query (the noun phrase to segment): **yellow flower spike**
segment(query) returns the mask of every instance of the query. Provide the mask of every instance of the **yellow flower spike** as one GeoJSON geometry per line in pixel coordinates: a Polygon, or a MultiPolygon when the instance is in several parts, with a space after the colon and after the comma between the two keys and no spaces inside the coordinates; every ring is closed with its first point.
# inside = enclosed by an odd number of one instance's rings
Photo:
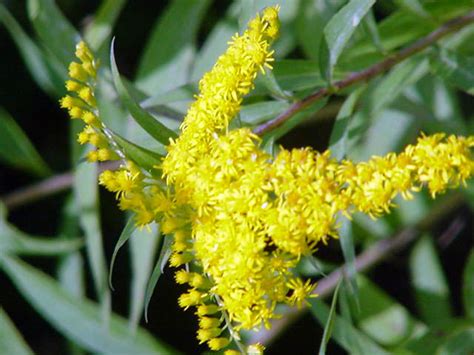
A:
{"type": "Polygon", "coordinates": [[[175,279],[178,284],[184,284],[189,283],[192,278],[193,274],[185,270],[181,269],[182,270],[178,270],[175,274],[175,279]]]}
{"type": "Polygon", "coordinates": [[[224,351],[224,355],[241,355],[241,352],[233,349],[229,349],[224,351]]]}
{"type": "MultiPolygon", "coordinates": [[[[232,37],[228,49],[199,83],[199,93],[190,107],[182,124],[180,137],[169,142],[167,155],[157,169],[161,170],[167,186],[156,180],[153,172],[145,171],[131,162],[126,162],[115,172],[107,171],[100,174],[99,181],[106,189],[115,193],[121,209],[134,211],[136,225],[141,227],[153,221],[159,221],[163,235],[174,233],[170,265],[176,267],[188,264],[199,272],[176,271],[175,278],[178,284],[189,284],[191,288],[179,297],[178,304],[184,308],[194,307],[200,326],[197,336],[201,343],[206,342],[211,349],[217,350],[228,345],[229,339],[220,336],[226,328],[233,339],[239,340],[239,330],[270,326],[270,321],[279,317],[275,307],[281,303],[301,307],[313,293],[316,285],[295,277],[292,272],[302,256],[311,253],[331,238],[338,238],[337,215],[349,217],[358,210],[374,218],[390,212],[396,195],[409,199],[424,186],[434,196],[463,183],[474,174],[474,162],[471,150],[474,145],[474,137],[464,138],[439,134],[422,137],[399,154],[391,153],[383,157],[374,157],[365,162],[335,161],[328,152],[319,153],[309,148],[288,150],[282,149],[274,158],[260,149],[260,140],[247,128],[229,130],[228,125],[238,113],[244,97],[253,88],[256,75],[272,65],[274,53],[269,46],[279,31],[278,6],[265,9],[251,21],[244,33],[232,37]]],[[[81,63],[73,63],[69,66],[71,79],[65,86],[72,93],[61,100],[61,106],[68,109],[71,118],[82,118],[89,126],[77,137],[80,143],[88,142],[99,148],[87,154],[90,161],[109,159],[118,152],[104,133],[105,127],[99,120],[94,93],[97,64],[85,43],[80,42],[75,51],[81,63]]],[[[250,354],[261,354],[264,347],[256,343],[245,350],[250,354]]]]}
{"type": "Polygon", "coordinates": [[[247,354],[252,355],[260,355],[264,353],[265,347],[261,344],[257,343],[255,344],[249,345],[247,348],[247,354]]]}
{"type": "Polygon", "coordinates": [[[190,249],[192,246],[191,244],[187,242],[175,241],[172,247],[173,250],[177,252],[182,252],[190,249]]]}
{"type": "Polygon", "coordinates": [[[197,339],[202,343],[206,342],[214,338],[216,338],[222,333],[222,329],[218,328],[209,328],[207,329],[199,329],[197,332],[197,339]]]}
{"type": "Polygon", "coordinates": [[[72,62],[69,66],[68,70],[68,74],[70,78],[74,79],[81,82],[87,82],[90,75],[84,68],[81,64],[74,62],[72,62]]]}
{"type": "Polygon", "coordinates": [[[60,106],[67,109],[80,108],[84,106],[84,103],[80,100],[69,95],[67,95],[61,99],[60,102],[60,106]]]}
{"type": "Polygon", "coordinates": [[[102,185],[108,190],[112,192],[116,192],[120,190],[120,185],[117,181],[115,175],[115,173],[109,170],[104,170],[99,176],[99,184],[102,185]]]}
{"type": "Polygon", "coordinates": [[[95,99],[92,91],[91,88],[87,87],[82,87],[78,92],[79,97],[86,102],[89,106],[94,107],[96,107],[96,101],[95,99]]]}
{"type": "Polygon", "coordinates": [[[186,264],[192,261],[194,257],[193,254],[185,252],[186,253],[173,253],[170,258],[169,261],[171,266],[176,267],[186,264]]]}
{"type": "Polygon", "coordinates": [[[69,110],[69,114],[72,119],[82,119],[84,112],[80,107],[73,107],[69,110]]]}
{"type": "Polygon", "coordinates": [[[97,162],[99,159],[97,150],[92,150],[88,152],[86,156],[87,161],[92,162],[97,162]]]}
{"type": "Polygon", "coordinates": [[[116,160],[118,157],[115,153],[107,148],[99,148],[97,151],[97,160],[100,161],[116,160]]]}
{"type": "Polygon", "coordinates": [[[210,339],[207,343],[208,345],[211,350],[216,351],[220,350],[228,345],[229,345],[230,341],[229,339],[221,337],[217,338],[210,339]]]}
{"type": "Polygon", "coordinates": [[[162,233],[167,234],[169,234],[177,230],[180,226],[180,222],[178,219],[171,217],[169,218],[165,218],[161,225],[161,229],[162,233]]]}
{"type": "Polygon", "coordinates": [[[214,328],[216,328],[220,326],[221,322],[218,318],[204,317],[203,317],[199,319],[199,327],[203,329],[214,328]]]}
{"type": "Polygon", "coordinates": [[[94,126],[98,126],[100,122],[97,116],[92,112],[88,111],[84,111],[82,116],[82,120],[88,125],[94,126]]]}
{"type": "Polygon", "coordinates": [[[220,309],[217,305],[211,304],[207,305],[200,305],[197,307],[196,314],[201,317],[204,316],[208,315],[212,315],[220,311],[220,309]]]}
{"type": "Polygon", "coordinates": [[[192,275],[192,279],[190,281],[190,285],[196,288],[201,289],[208,289],[213,286],[212,285],[212,284],[209,279],[208,279],[202,275],[197,273],[195,273],[192,275]]]}
{"type": "Polygon", "coordinates": [[[73,80],[67,80],[65,86],[67,90],[67,91],[76,92],[77,92],[83,88],[84,86],[78,82],[73,80]]]}
{"type": "Polygon", "coordinates": [[[295,305],[300,309],[305,303],[307,297],[317,297],[317,295],[311,293],[316,288],[317,284],[311,282],[311,280],[307,280],[304,282],[299,278],[294,278],[289,281],[287,285],[292,292],[288,298],[290,305],[295,305]]]}
{"type": "Polygon", "coordinates": [[[90,134],[84,131],[83,131],[78,134],[77,142],[82,145],[88,143],[90,138],[90,134]]]}
{"type": "Polygon", "coordinates": [[[191,289],[190,291],[181,295],[178,300],[178,303],[181,307],[186,309],[190,307],[190,306],[194,306],[200,304],[206,295],[195,289],[191,289]]]}
{"type": "Polygon", "coordinates": [[[94,57],[92,53],[85,43],[86,42],[80,41],[76,46],[75,56],[79,59],[84,63],[88,62],[92,62],[94,61],[94,57]]]}

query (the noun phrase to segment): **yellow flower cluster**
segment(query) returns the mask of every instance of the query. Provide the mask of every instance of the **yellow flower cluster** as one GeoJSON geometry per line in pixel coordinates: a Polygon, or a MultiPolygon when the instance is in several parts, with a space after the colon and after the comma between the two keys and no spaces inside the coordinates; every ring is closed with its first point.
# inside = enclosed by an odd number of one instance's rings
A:
{"type": "Polygon", "coordinates": [[[66,88],[70,95],[67,95],[60,100],[61,107],[68,109],[69,114],[72,119],[81,119],[86,125],[82,132],[78,136],[78,142],[81,144],[89,143],[97,148],[88,152],[87,159],[92,162],[99,161],[103,161],[119,159],[116,149],[113,149],[110,139],[105,134],[103,125],[98,118],[98,110],[95,95],[96,78],[97,74],[98,64],[94,59],[93,55],[85,43],[81,41],[76,47],[75,55],[81,63],[73,62],[69,65],[69,75],[70,79],[66,83],[66,88]]]}
{"type": "MultiPolygon", "coordinates": [[[[179,138],[169,141],[168,152],[160,167],[166,184],[131,162],[125,162],[118,171],[101,173],[100,183],[116,194],[121,208],[135,212],[137,225],[142,226],[154,221],[160,222],[162,233],[173,235],[172,253],[168,263],[178,269],[175,274],[176,282],[190,286],[177,302],[185,309],[193,308],[199,320],[198,340],[214,351],[226,347],[232,338],[239,345],[239,330],[270,326],[270,320],[279,317],[274,308],[279,304],[302,306],[308,297],[314,297],[315,284],[297,277],[291,272],[302,256],[312,254],[320,244],[338,236],[336,220],[343,214],[349,219],[352,213],[360,211],[374,218],[389,212],[397,195],[409,200],[413,193],[427,186],[433,197],[449,188],[456,187],[474,174],[474,162],[471,150],[474,145],[474,137],[465,138],[440,134],[420,137],[415,145],[410,145],[400,154],[391,153],[383,157],[374,157],[367,162],[337,161],[331,158],[329,151],[319,153],[309,148],[288,150],[283,149],[274,157],[261,150],[259,138],[246,128],[228,130],[229,123],[238,112],[243,98],[252,88],[258,72],[271,67],[272,55],[270,44],[279,31],[278,7],[269,7],[252,20],[244,33],[233,37],[228,49],[199,83],[200,92],[184,119],[179,138]]],[[[72,117],[82,118],[88,124],[78,138],[81,143],[88,142],[103,150],[115,145],[98,119],[93,90],[96,67],[91,54],[83,44],[79,44],[77,55],[81,62],[71,64],[69,88],[76,96],[66,96],[61,102],[62,106],[68,108],[72,117]],[[91,113],[96,119],[86,119],[91,113]]],[[[264,347],[256,344],[243,351],[261,353],[264,347]]]]}
{"type": "Polygon", "coordinates": [[[122,159],[123,163],[119,169],[115,171],[106,170],[100,175],[99,183],[112,192],[116,191],[120,209],[134,211],[136,224],[140,226],[147,225],[157,219],[157,215],[163,216],[164,212],[171,208],[171,201],[162,187],[141,169],[132,162],[125,160],[125,155],[113,138],[111,133],[99,118],[99,113],[95,97],[95,91],[97,76],[98,64],[85,42],[81,41],[76,47],[75,55],[81,63],[74,62],[69,65],[69,79],[66,83],[66,89],[71,93],[60,100],[61,107],[68,109],[69,114],[72,119],[81,119],[85,124],[84,129],[78,134],[77,141],[81,144],[89,143],[97,149],[87,152],[87,160],[91,162],[122,159]]]}

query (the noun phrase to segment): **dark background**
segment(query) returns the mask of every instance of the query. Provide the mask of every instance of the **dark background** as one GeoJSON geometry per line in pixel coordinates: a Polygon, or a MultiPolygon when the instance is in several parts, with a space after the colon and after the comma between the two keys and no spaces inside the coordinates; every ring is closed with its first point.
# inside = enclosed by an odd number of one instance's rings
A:
{"type": "MultiPolygon", "coordinates": [[[[6,31],[0,26],[0,105],[14,117],[54,172],[64,172],[71,169],[68,130],[69,121],[66,114],[55,101],[42,92],[31,79],[13,42],[6,31]]],[[[160,280],[150,305],[150,322],[142,325],[162,339],[185,353],[205,352],[205,347],[200,347],[195,339],[197,323],[191,311],[183,312],[177,305],[177,299],[182,289],[174,283],[170,269],[160,280]]],[[[156,1],[134,0],[128,2],[117,22],[115,33],[117,40],[116,54],[122,73],[128,77],[133,77],[137,62],[148,34],[168,1],[156,1]]],[[[0,302],[34,351],[39,354],[57,354],[66,352],[66,341],[24,301],[7,278],[0,273],[0,302]]],[[[472,243],[472,214],[466,205],[432,228],[435,237],[440,237],[455,217],[463,222],[463,228],[449,245],[439,249],[454,299],[455,311],[461,315],[460,290],[462,269],[472,243]]],[[[61,209],[68,193],[62,193],[11,211],[8,220],[29,234],[52,235],[57,233],[61,209]]],[[[370,275],[374,281],[411,310],[415,312],[414,301],[408,284],[407,253],[405,252],[391,258],[371,271],[370,275]]],[[[269,349],[269,353],[316,353],[323,332],[309,314],[307,315],[269,349]]],[[[112,194],[101,191],[101,213],[107,259],[110,259],[117,238],[121,231],[123,217],[116,207],[112,194]]],[[[128,253],[122,251],[117,259],[114,275],[113,310],[125,316],[128,312],[129,284],[128,253]]],[[[281,142],[286,147],[308,145],[316,141],[320,142],[317,149],[323,149],[333,123],[326,120],[313,127],[297,128],[281,142]],[[315,133],[321,138],[316,140],[315,133]]],[[[98,1],[90,0],[57,0],[58,5],[77,28],[81,28],[87,20],[87,15],[95,12],[98,1]]],[[[11,169],[0,163],[0,196],[30,184],[39,180],[22,172],[11,169]]],[[[201,28],[200,39],[204,39],[214,24],[225,12],[228,1],[214,1],[201,28]]],[[[32,33],[27,17],[24,1],[5,1],[6,5],[23,27],[32,33]]],[[[56,259],[28,258],[27,261],[49,273],[55,273],[56,259]]],[[[342,258],[337,242],[320,252],[321,256],[331,261],[341,262],[342,258]]],[[[329,354],[344,353],[339,347],[331,343],[328,349],[329,354]]],[[[92,297],[92,285],[88,283],[88,294],[92,297]]],[[[296,52],[291,55],[298,58],[300,53],[296,52]]]]}

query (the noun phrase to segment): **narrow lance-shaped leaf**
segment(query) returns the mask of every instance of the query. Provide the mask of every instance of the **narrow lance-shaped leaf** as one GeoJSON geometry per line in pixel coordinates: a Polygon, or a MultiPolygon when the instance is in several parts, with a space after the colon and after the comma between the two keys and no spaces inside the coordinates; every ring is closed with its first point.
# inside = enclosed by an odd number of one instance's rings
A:
{"type": "Polygon", "coordinates": [[[140,319],[143,314],[147,285],[154,265],[153,264],[157,248],[157,246],[161,245],[163,236],[160,232],[157,224],[153,223],[145,228],[135,230],[130,241],[131,262],[132,270],[132,278],[130,294],[131,303],[130,306],[130,326],[133,331],[137,329],[140,319]]]}
{"type": "Polygon", "coordinates": [[[49,49],[65,68],[66,68],[74,58],[74,52],[75,44],[79,41],[80,36],[72,25],[64,16],[53,0],[28,0],[27,6],[28,10],[28,14],[35,30],[45,46],[49,49]]]}
{"type": "Polygon", "coordinates": [[[112,283],[113,267],[114,269],[115,260],[119,250],[120,250],[123,245],[127,242],[135,228],[135,223],[133,219],[133,217],[130,217],[121,233],[121,234],[115,245],[110,264],[109,271],[109,279],[108,277],[109,286],[113,291],[114,289],[112,283]]]}
{"type": "MultiPolygon", "coordinates": [[[[349,353],[358,355],[367,354],[387,355],[389,354],[385,351],[370,338],[355,328],[345,320],[335,314],[334,319],[334,324],[332,334],[332,339],[336,342],[349,353]]],[[[312,314],[318,321],[321,325],[325,324],[329,316],[330,310],[326,304],[319,299],[310,299],[309,301],[311,305],[310,310],[312,314]]]]}
{"type": "Polygon", "coordinates": [[[6,209],[0,202],[0,253],[9,253],[21,255],[45,255],[43,256],[58,255],[68,253],[79,249],[83,244],[82,240],[78,238],[71,239],[47,238],[48,237],[31,236],[21,231],[6,221],[6,209]]]}
{"type": "Polygon", "coordinates": [[[451,317],[450,295],[449,288],[432,240],[427,234],[416,243],[410,256],[410,266],[411,278],[415,291],[418,309],[422,319],[430,325],[439,326],[444,322],[451,317]]]}
{"type": "Polygon", "coordinates": [[[162,244],[160,248],[160,254],[154,268],[151,276],[148,282],[145,294],[145,306],[144,313],[145,319],[148,323],[148,307],[155,288],[158,281],[163,272],[164,267],[170,256],[171,252],[172,238],[168,236],[164,238],[164,239],[162,244]]]}
{"type": "Polygon", "coordinates": [[[430,15],[419,0],[394,0],[395,3],[401,8],[420,17],[425,19],[430,18],[430,15]]]}
{"type": "Polygon", "coordinates": [[[421,322],[416,321],[409,313],[405,307],[398,303],[389,295],[366,277],[359,275],[358,280],[359,284],[360,306],[359,312],[354,312],[354,317],[360,329],[379,343],[385,346],[394,346],[406,340],[419,331],[426,328],[421,322]]]}
{"type": "Polygon", "coordinates": [[[324,330],[319,350],[319,355],[323,355],[326,354],[326,348],[331,336],[333,329],[335,320],[336,308],[339,290],[341,284],[340,280],[334,292],[329,313],[324,330]]]}
{"type": "Polygon", "coordinates": [[[135,144],[129,141],[117,134],[113,134],[114,139],[117,143],[123,150],[127,158],[132,160],[138,164],[141,167],[145,169],[150,170],[154,168],[159,165],[162,159],[162,156],[154,152],[142,147],[135,144]]]}
{"type": "Polygon", "coordinates": [[[0,106],[0,159],[10,165],[40,176],[45,176],[51,173],[51,171],[34,147],[27,136],[13,118],[4,110],[0,106]]]}
{"type": "Polygon", "coordinates": [[[139,329],[135,335],[130,334],[126,320],[116,315],[112,315],[109,327],[105,327],[100,317],[100,310],[97,304],[85,299],[76,298],[60,286],[54,279],[29,265],[16,258],[0,254],[0,266],[23,296],[33,307],[39,313],[57,330],[69,339],[73,340],[92,353],[125,354],[176,354],[176,351],[153,337],[145,329],[139,329]]]}
{"type": "Polygon", "coordinates": [[[456,332],[450,336],[446,340],[437,350],[436,353],[437,355],[470,354],[474,354],[474,326],[470,326],[456,332]]]}
{"type": "Polygon", "coordinates": [[[144,90],[149,94],[163,93],[187,83],[189,79],[188,75],[193,62],[195,51],[195,44],[200,24],[211,2],[210,0],[176,0],[171,2],[160,17],[146,43],[144,52],[138,67],[137,86],[144,90]]]}
{"type": "Polygon", "coordinates": [[[28,355],[33,355],[33,351],[29,347],[25,341],[22,336],[4,310],[0,307],[0,348],[3,354],[28,355]]]}
{"type": "Polygon", "coordinates": [[[357,102],[362,93],[364,92],[366,87],[364,86],[351,93],[342,106],[338,114],[333,128],[331,134],[329,142],[329,149],[333,158],[339,160],[343,159],[346,154],[348,135],[349,134],[348,125],[355,108],[357,102]]]}
{"type": "Polygon", "coordinates": [[[145,131],[158,141],[165,145],[169,143],[169,138],[176,138],[177,134],[173,131],[169,129],[136,103],[127,90],[120,77],[114,56],[114,41],[112,41],[110,55],[111,68],[114,82],[117,91],[122,102],[135,120],[145,131]]]}
{"type": "Polygon", "coordinates": [[[49,94],[56,97],[60,96],[64,91],[64,85],[60,73],[55,73],[49,66],[49,64],[42,51],[37,45],[26,33],[4,5],[0,3],[0,22],[2,22],[14,41],[22,57],[24,63],[28,69],[31,75],[40,88],[49,94]]]}
{"type": "Polygon", "coordinates": [[[435,73],[452,85],[474,96],[474,58],[446,50],[439,50],[432,55],[430,60],[431,68],[435,73]]]}
{"type": "Polygon", "coordinates": [[[227,43],[237,31],[237,26],[230,20],[224,19],[217,23],[211,32],[207,37],[202,47],[196,56],[196,60],[194,61],[191,76],[191,81],[198,81],[203,76],[205,72],[209,71],[222,53],[224,53],[227,48],[227,43]]]}
{"type": "Polygon", "coordinates": [[[97,164],[83,163],[76,168],[74,179],[74,189],[76,201],[79,205],[79,216],[80,224],[85,233],[87,257],[91,267],[96,293],[101,300],[105,311],[110,298],[110,293],[107,287],[107,269],[105,261],[104,250],[103,245],[98,202],[97,164]]]}
{"type": "Polygon", "coordinates": [[[103,0],[101,6],[97,11],[91,24],[86,29],[84,37],[87,42],[93,50],[98,50],[105,44],[111,33],[114,25],[127,1],[128,0],[103,0]]]}
{"type": "Polygon", "coordinates": [[[352,0],[335,14],[328,23],[325,28],[320,59],[320,66],[321,74],[325,77],[328,82],[332,82],[333,70],[344,48],[352,35],[363,18],[376,1],[374,0],[352,0]]]}
{"type": "Polygon", "coordinates": [[[466,265],[464,269],[463,282],[463,298],[464,308],[466,315],[472,319],[474,319],[474,250],[472,250],[468,257],[466,265]]]}
{"type": "Polygon", "coordinates": [[[350,300],[354,301],[356,307],[359,307],[359,300],[357,278],[357,271],[355,267],[355,251],[354,240],[352,230],[352,221],[345,218],[341,221],[340,234],[340,243],[344,258],[345,263],[344,267],[345,273],[344,278],[344,282],[346,282],[346,288],[350,297],[350,300]]]}

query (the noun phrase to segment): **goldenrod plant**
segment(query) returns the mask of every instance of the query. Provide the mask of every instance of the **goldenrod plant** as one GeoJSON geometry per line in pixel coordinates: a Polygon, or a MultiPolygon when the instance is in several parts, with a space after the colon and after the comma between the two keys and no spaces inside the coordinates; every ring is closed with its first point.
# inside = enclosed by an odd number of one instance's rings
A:
{"type": "MultiPolygon", "coordinates": [[[[49,48],[67,68],[66,91],[59,102],[73,120],[83,121],[72,130],[78,143],[86,148],[74,157],[80,160],[75,182],[77,217],[85,235],[85,246],[100,307],[88,303],[67,314],[85,295],[65,294],[67,280],[60,284],[15,257],[25,251],[8,247],[0,255],[0,266],[29,302],[55,327],[77,346],[96,352],[156,353],[195,352],[184,348],[175,349],[138,327],[142,312],[151,320],[164,317],[151,306],[154,292],[160,292],[159,276],[171,267],[179,293],[174,302],[185,311],[195,313],[196,342],[226,354],[258,354],[272,352],[272,341],[308,308],[322,326],[318,352],[323,355],[333,342],[350,353],[424,352],[474,349],[472,316],[474,268],[474,254],[466,249],[463,287],[465,319],[453,319],[447,284],[434,246],[432,225],[471,199],[470,179],[474,173],[473,137],[457,106],[461,90],[471,93],[474,83],[468,73],[472,59],[462,48],[472,36],[474,11],[468,3],[400,4],[398,10],[375,5],[375,1],[351,1],[337,5],[323,2],[333,17],[325,20],[311,2],[236,1],[228,16],[240,13],[240,31],[221,39],[212,37],[204,44],[190,77],[203,76],[194,86],[185,81],[167,89],[166,75],[178,75],[162,63],[154,68],[149,58],[162,56],[152,43],[147,48],[136,83],[128,82],[119,74],[112,42],[108,58],[103,50],[112,32],[103,33],[101,21],[113,21],[122,5],[105,0],[97,15],[97,22],[86,28],[82,40],[71,32],[75,59],[59,55],[65,48],[49,48]],[[417,237],[408,262],[419,310],[418,319],[360,272],[410,245],[417,237]],[[122,319],[108,316],[114,296],[104,281],[108,272],[110,282],[116,254],[127,240],[131,245],[134,272],[132,308],[128,330],[122,319]],[[129,217],[122,233],[117,238],[109,272],[105,267],[96,204],[98,184],[114,194],[119,208],[129,217]],[[291,135],[298,123],[317,125],[324,105],[337,107],[328,146],[319,151],[312,146],[287,148],[280,138],[291,135]],[[406,20],[414,29],[397,45],[385,33],[393,21],[406,20]],[[338,269],[324,258],[326,250],[334,250],[339,244],[343,263],[338,269]],[[309,59],[289,60],[282,59],[298,45],[309,59]],[[87,314],[94,318],[94,328],[103,338],[98,341],[80,326],[91,322],[87,314]],[[306,17],[322,22],[318,36],[307,35],[313,25],[306,17]],[[420,17],[430,24],[432,31],[415,32],[420,17]],[[119,127],[122,120],[135,126],[135,137],[119,127]],[[442,341],[431,342],[441,329],[447,333],[442,341]],[[388,13],[387,19],[374,17],[374,9],[388,13]],[[333,292],[331,307],[325,306],[323,297],[333,292]],[[429,119],[416,116],[429,109],[429,119]],[[55,312],[51,299],[61,305],[55,312]],[[98,162],[101,172],[94,178],[98,162]],[[154,269],[155,251],[159,251],[154,269]]],[[[170,18],[202,16],[208,4],[182,0],[171,2],[155,32],[166,37],[170,18]]],[[[79,240],[60,238],[64,264],[81,258],[79,240]]],[[[461,214],[440,237],[440,247],[462,229],[473,228],[461,214]]],[[[38,27],[47,25],[37,20],[50,11],[61,16],[53,2],[39,1],[31,21],[38,27]]],[[[14,36],[18,27],[5,7],[0,7],[1,19],[14,36]]],[[[18,335],[3,345],[30,351],[18,335]]],[[[7,331],[13,334],[16,330],[4,313],[7,331]]],[[[177,49],[174,65],[186,65],[177,49]]],[[[7,207],[15,204],[15,193],[5,199],[7,207]]],[[[32,41],[27,45],[42,54],[32,41]]],[[[297,352],[313,353],[309,348],[297,352]]]]}

